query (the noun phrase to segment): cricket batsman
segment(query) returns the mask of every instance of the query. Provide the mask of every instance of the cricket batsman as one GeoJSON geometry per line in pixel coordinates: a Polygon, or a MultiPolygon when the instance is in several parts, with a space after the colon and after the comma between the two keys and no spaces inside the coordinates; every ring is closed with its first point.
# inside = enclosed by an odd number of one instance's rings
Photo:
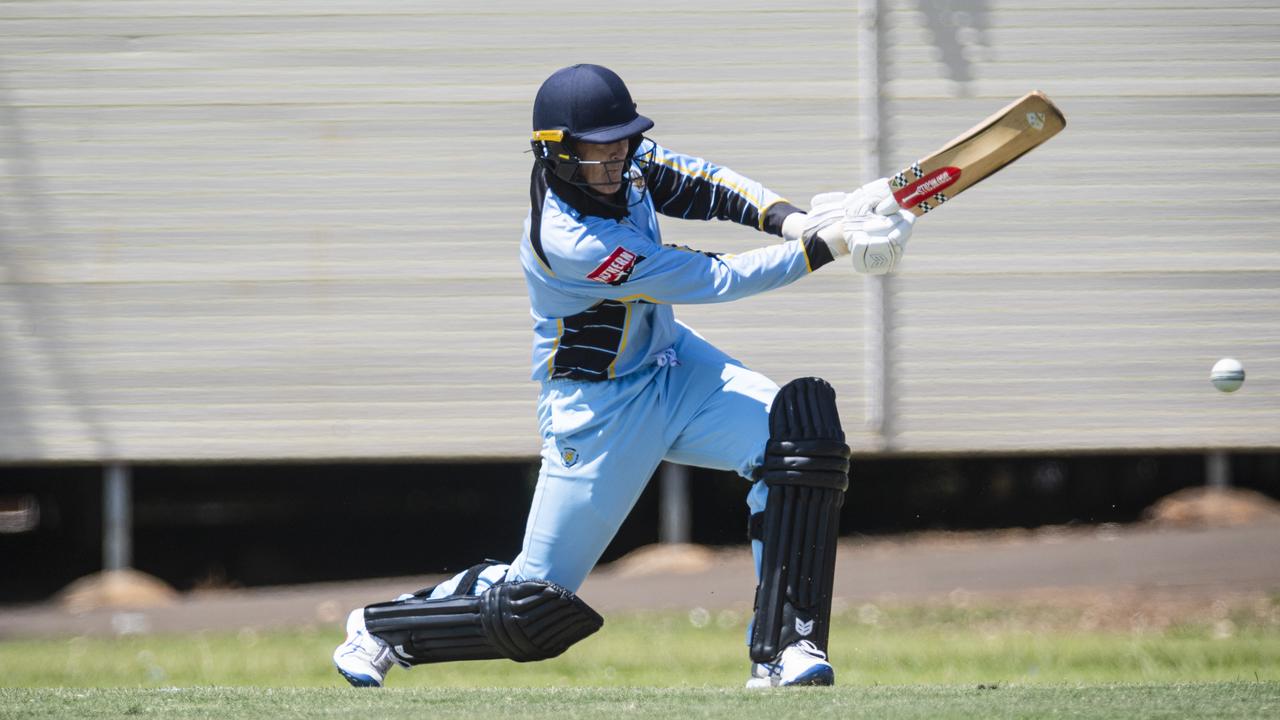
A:
{"type": "Polygon", "coordinates": [[[840,505],[848,485],[849,454],[831,386],[820,378],[800,378],[781,386],[747,367],[674,318],[675,304],[727,302],[788,285],[842,256],[851,256],[857,272],[880,274],[893,270],[910,236],[915,215],[900,209],[884,178],[849,192],[820,193],[805,213],[759,183],[727,168],[665,148],[644,135],[655,123],[639,113],[622,79],[604,66],[581,64],[557,70],[543,83],[533,104],[530,206],[519,251],[533,318],[532,379],[542,384],[537,410],[542,443],[540,472],[520,553],[508,565],[488,560],[421,592],[354,610],[347,619],[347,639],[333,654],[338,671],[354,686],[381,686],[390,667],[462,660],[506,658],[522,662],[552,658],[601,627],[603,619],[575,594],[662,461],[734,471],[748,480],[749,531],[759,584],[749,642],[752,663],[748,687],[833,685],[835,676],[826,654],[840,505]],[[692,220],[727,220],[783,239],[733,256],[704,252],[664,241],[658,216],[692,220]]]}

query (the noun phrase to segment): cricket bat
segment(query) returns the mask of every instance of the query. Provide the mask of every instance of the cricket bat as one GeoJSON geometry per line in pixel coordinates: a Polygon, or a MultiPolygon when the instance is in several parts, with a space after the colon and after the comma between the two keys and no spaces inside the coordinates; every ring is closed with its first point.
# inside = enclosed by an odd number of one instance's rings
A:
{"type": "Polygon", "coordinates": [[[1049,98],[1039,91],[1033,91],[1002,109],[939,149],[889,178],[890,186],[901,207],[919,216],[923,215],[994,173],[1054,136],[1065,127],[1065,117],[1049,98]]]}

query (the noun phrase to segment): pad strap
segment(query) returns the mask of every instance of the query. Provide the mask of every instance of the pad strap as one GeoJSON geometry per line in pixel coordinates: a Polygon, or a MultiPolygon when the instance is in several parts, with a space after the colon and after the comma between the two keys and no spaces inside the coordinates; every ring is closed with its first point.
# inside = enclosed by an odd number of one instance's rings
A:
{"type": "Polygon", "coordinates": [[[842,439],[819,439],[804,440],[772,440],[767,444],[764,463],[758,476],[769,485],[800,485],[829,488],[843,491],[847,490],[848,480],[850,449],[842,439]]]}

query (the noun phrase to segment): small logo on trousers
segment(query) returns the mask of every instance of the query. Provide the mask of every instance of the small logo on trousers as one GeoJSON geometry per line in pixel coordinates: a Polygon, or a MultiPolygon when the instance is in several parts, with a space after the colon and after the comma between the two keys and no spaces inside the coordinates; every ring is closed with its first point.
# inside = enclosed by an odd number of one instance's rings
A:
{"type": "Polygon", "coordinates": [[[571,467],[576,464],[579,458],[579,455],[577,450],[573,448],[563,448],[561,455],[562,461],[565,467],[571,467]]]}
{"type": "Polygon", "coordinates": [[[804,637],[808,636],[813,632],[814,626],[814,620],[803,621],[799,618],[796,618],[795,623],[795,628],[798,634],[804,637]]]}

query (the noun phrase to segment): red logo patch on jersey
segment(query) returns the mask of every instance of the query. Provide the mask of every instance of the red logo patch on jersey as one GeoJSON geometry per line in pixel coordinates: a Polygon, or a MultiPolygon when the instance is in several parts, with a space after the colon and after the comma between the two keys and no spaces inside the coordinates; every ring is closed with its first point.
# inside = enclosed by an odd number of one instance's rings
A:
{"type": "Polygon", "coordinates": [[[620,284],[628,279],[636,263],[643,258],[619,246],[610,254],[608,258],[590,273],[586,277],[591,280],[612,285],[620,284]]]}

